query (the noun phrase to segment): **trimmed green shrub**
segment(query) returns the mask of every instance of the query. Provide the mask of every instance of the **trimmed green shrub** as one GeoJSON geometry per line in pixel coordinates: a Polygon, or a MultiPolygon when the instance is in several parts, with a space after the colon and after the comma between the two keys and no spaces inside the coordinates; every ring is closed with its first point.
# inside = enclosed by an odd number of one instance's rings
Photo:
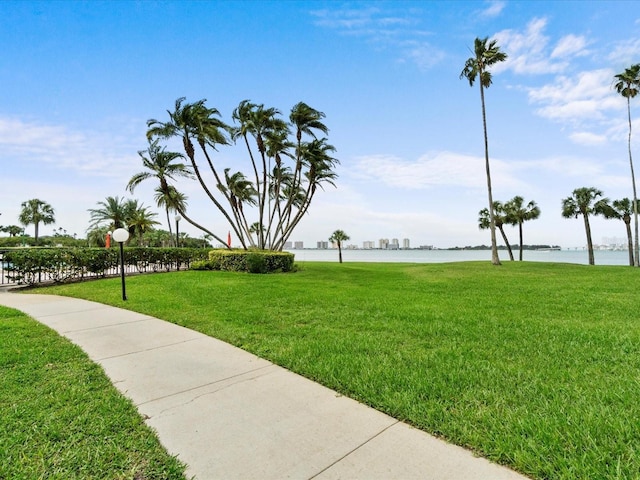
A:
{"type": "Polygon", "coordinates": [[[294,260],[294,254],[287,252],[266,251],[252,250],[234,250],[219,249],[209,251],[209,257],[208,261],[202,262],[198,262],[192,265],[192,269],[203,270],[215,270],[260,273],[289,272],[293,270],[294,260]]]}
{"type": "MultiPolygon", "coordinates": [[[[56,283],[81,280],[90,277],[94,278],[118,273],[117,268],[119,264],[119,248],[62,248],[28,248],[8,250],[2,252],[7,272],[7,280],[21,284],[33,285],[37,283],[52,281],[56,283]]],[[[127,271],[140,273],[178,270],[183,267],[189,268],[193,260],[207,260],[209,250],[197,248],[167,248],[125,247],[124,252],[125,267],[127,271]]]]}

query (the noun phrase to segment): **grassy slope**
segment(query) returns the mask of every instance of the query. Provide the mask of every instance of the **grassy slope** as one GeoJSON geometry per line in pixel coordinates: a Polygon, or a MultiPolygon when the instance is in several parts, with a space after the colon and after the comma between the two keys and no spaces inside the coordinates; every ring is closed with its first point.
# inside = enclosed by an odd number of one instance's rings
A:
{"type": "Polygon", "coordinates": [[[18,480],[45,479],[183,479],[184,466],[164,450],[151,430],[145,426],[135,407],[115,390],[100,368],[91,362],[81,350],[47,328],[15,310],[0,307],[0,450],[0,478],[18,480]]]}
{"type": "MultiPolygon", "coordinates": [[[[226,340],[417,426],[537,478],[640,478],[640,342],[638,272],[632,268],[533,263],[507,263],[498,269],[485,262],[447,264],[348,264],[308,263],[296,274],[263,276],[217,272],[187,272],[127,278],[128,308],[152,314],[226,340]]],[[[44,292],[74,295],[120,306],[118,279],[52,288],[44,292]]]]}

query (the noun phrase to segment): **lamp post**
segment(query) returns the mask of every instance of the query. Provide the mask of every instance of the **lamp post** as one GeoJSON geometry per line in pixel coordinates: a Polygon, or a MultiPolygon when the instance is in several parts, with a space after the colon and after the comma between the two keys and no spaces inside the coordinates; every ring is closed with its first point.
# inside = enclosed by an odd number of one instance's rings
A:
{"type": "Polygon", "coordinates": [[[123,228],[119,228],[114,230],[112,234],[112,238],[119,243],[120,251],[121,280],[122,286],[122,297],[123,301],[127,300],[125,286],[124,258],[123,249],[123,243],[127,241],[129,237],[129,231],[123,228]]]}
{"type": "Polygon", "coordinates": [[[176,229],[176,247],[179,247],[179,221],[183,218],[179,215],[176,215],[175,217],[176,229]]]}

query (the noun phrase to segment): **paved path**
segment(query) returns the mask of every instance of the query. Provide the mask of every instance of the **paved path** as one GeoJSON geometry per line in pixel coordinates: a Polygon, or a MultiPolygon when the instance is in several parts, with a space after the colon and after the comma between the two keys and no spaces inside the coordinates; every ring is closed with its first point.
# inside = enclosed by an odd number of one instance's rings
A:
{"type": "Polygon", "coordinates": [[[116,387],[134,402],[169,452],[188,464],[187,474],[200,480],[219,479],[288,479],[517,480],[525,477],[480,458],[463,449],[446,443],[300,376],[223,342],[188,329],[145,315],[93,302],[56,296],[0,292],[0,304],[21,310],[60,333],[82,348],[92,360],[101,365],[116,387]]]}

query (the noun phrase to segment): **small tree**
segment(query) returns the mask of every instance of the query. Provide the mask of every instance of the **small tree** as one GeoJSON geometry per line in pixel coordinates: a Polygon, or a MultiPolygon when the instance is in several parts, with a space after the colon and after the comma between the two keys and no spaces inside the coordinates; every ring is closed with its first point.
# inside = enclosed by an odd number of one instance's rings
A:
{"type": "Polygon", "coordinates": [[[342,230],[335,230],[329,239],[330,242],[336,243],[339,251],[339,263],[343,263],[341,249],[343,241],[349,240],[351,238],[342,230]]]}
{"type": "MultiPolygon", "coordinates": [[[[493,201],[494,221],[496,228],[498,228],[502,236],[507,249],[511,261],[514,261],[513,253],[505,232],[503,226],[505,222],[504,205],[498,201],[493,201]]],[[[478,221],[480,230],[485,230],[490,228],[490,213],[488,208],[480,209],[478,221]]]]}
{"type": "Polygon", "coordinates": [[[19,221],[22,225],[26,226],[33,224],[35,228],[34,240],[36,244],[38,243],[39,233],[39,223],[46,225],[55,223],[55,213],[53,208],[50,204],[38,199],[32,199],[22,203],[21,205],[22,209],[19,216],[19,221]]]}
{"type": "Polygon", "coordinates": [[[507,202],[504,207],[507,223],[518,226],[519,232],[519,261],[523,261],[523,230],[522,226],[525,221],[536,219],[540,216],[540,210],[535,201],[531,201],[525,206],[523,205],[524,201],[523,197],[519,196],[516,196],[507,202]]]}
{"type": "Polygon", "coordinates": [[[582,214],[584,223],[587,241],[589,265],[595,264],[589,217],[592,215],[604,214],[606,210],[605,207],[608,203],[608,199],[596,200],[603,195],[602,191],[593,187],[582,187],[574,190],[571,196],[562,200],[562,216],[566,218],[577,218],[582,214]]]}
{"type": "Polygon", "coordinates": [[[634,212],[637,212],[638,208],[637,202],[634,209],[633,202],[627,197],[619,200],[614,200],[612,205],[609,205],[608,202],[601,201],[596,205],[598,210],[602,212],[603,216],[608,219],[619,219],[623,221],[625,225],[627,235],[627,239],[629,259],[629,265],[634,267],[634,257],[633,236],[631,228],[631,218],[634,212]]]}

